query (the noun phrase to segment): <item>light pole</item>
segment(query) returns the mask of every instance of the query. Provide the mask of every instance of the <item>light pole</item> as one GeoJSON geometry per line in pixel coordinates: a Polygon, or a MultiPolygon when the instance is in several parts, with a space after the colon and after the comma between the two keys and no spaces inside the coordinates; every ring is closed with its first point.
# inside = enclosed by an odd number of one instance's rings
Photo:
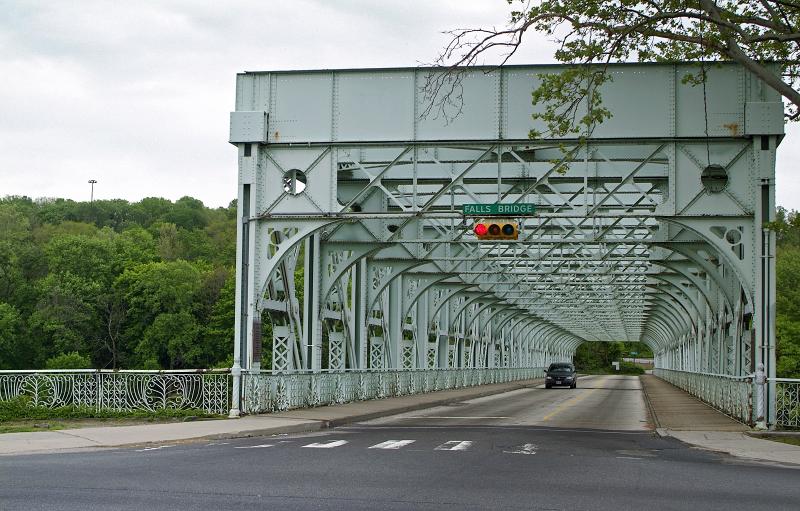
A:
{"type": "Polygon", "coordinates": [[[91,185],[91,192],[90,199],[90,203],[93,203],[93,192],[94,184],[97,183],[97,180],[93,179],[91,179],[87,182],[91,185]]]}

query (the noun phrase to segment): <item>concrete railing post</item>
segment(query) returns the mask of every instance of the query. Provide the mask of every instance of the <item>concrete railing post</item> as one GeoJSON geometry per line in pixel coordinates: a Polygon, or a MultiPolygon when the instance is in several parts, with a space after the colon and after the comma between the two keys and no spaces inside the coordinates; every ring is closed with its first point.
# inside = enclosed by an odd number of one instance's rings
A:
{"type": "Polygon", "coordinates": [[[755,429],[767,429],[765,418],[765,389],[767,381],[763,363],[759,363],[754,375],[755,393],[755,400],[756,420],[755,429]]]}

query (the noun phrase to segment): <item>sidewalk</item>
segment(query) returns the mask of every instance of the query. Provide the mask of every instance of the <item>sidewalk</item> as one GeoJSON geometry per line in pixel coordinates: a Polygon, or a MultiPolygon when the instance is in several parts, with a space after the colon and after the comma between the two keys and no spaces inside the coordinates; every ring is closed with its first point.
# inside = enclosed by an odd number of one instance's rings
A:
{"type": "Polygon", "coordinates": [[[652,375],[641,375],[640,380],[658,434],[663,437],[672,437],[689,444],[705,449],[727,453],[736,456],[756,460],[796,464],[800,466],[800,446],[755,438],[748,435],[749,427],[734,420],[673,385],[652,375]]]}
{"type": "MultiPolygon", "coordinates": [[[[65,452],[78,450],[206,439],[234,438],[315,431],[351,423],[509,391],[541,384],[539,379],[359,402],[308,409],[300,409],[270,414],[246,416],[242,418],[178,423],[109,427],[84,428],[25,433],[9,433],[0,435],[0,455],[65,452]]],[[[651,375],[641,377],[643,391],[659,436],[669,436],[699,447],[751,459],[800,465],[800,447],[751,437],[747,426],[733,420],[672,385],[651,375]]]]}
{"type": "Polygon", "coordinates": [[[229,419],[176,423],[110,427],[81,428],[52,431],[0,434],[0,455],[26,454],[70,451],[95,448],[106,448],[186,440],[232,438],[315,431],[346,424],[504,392],[541,384],[543,380],[538,379],[488,385],[376,400],[355,402],[341,405],[287,411],[278,413],[246,416],[239,419],[229,419]]]}

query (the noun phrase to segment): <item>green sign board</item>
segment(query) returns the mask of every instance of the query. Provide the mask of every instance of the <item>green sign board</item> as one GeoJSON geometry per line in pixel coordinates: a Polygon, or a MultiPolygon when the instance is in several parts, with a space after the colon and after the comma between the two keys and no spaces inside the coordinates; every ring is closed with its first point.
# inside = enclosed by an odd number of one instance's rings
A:
{"type": "Polygon", "coordinates": [[[530,216],[535,215],[536,205],[529,203],[513,203],[507,204],[496,203],[492,204],[462,204],[462,212],[464,215],[479,216],[530,216]]]}

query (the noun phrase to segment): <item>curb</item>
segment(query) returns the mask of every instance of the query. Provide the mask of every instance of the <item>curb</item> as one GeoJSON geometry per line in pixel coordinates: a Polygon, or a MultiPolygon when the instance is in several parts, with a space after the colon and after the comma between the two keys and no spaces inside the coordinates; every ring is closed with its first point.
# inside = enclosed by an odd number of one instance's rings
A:
{"type": "Polygon", "coordinates": [[[669,438],[673,436],[670,434],[670,430],[665,428],[658,427],[654,429],[654,430],[657,436],[661,438],[669,438]]]}
{"type": "Polygon", "coordinates": [[[659,420],[656,414],[648,393],[647,391],[647,387],[644,383],[640,374],[639,379],[642,390],[643,397],[649,414],[652,419],[655,432],[661,437],[670,436],[666,433],[662,434],[662,431],[666,432],[666,429],[662,428],[659,420]]]}
{"type": "Polygon", "coordinates": [[[526,388],[540,384],[543,379],[532,379],[519,382],[508,382],[506,387],[487,390],[479,390],[480,385],[476,387],[476,392],[465,395],[444,397],[440,399],[390,408],[377,411],[339,417],[331,419],[299,419],[307,422],[285,426],[269,426],[232,432],[216,433],[200,436],[192,436],[181,438],[114,444],[98,444],[76,447],[36,449],[33,445],[30,450],[0,454],[0,456],[9,456],[39,454],[61,453],[86,450],[128,448],[136,446],[148,446],[174,442],[188,443],[215,440],[256,437],[321,431],[357,422],[419,410],[466,400],[489,396],[526,388]]]}
{"type": "Polygon", "coordinates": [[[438,400],[392,408],[378,411],[346,416],[327,420],[309,419],[302,419],[315,422],[317,424],[302,424],[292,426],[251,430],[234,433],[225,433],[212,436],[216,439],[231,438],[240,438],[256,436],[315,431],[330,429],[358,422],[439,406],[445,405],[470,399],[475,399],[526,388],[533,384],[538,385],[543,379],[536,379],[524,381],[529,382],[517,384],[510,388],[486,390],[465,396],[443,398],[438,400]]]}

